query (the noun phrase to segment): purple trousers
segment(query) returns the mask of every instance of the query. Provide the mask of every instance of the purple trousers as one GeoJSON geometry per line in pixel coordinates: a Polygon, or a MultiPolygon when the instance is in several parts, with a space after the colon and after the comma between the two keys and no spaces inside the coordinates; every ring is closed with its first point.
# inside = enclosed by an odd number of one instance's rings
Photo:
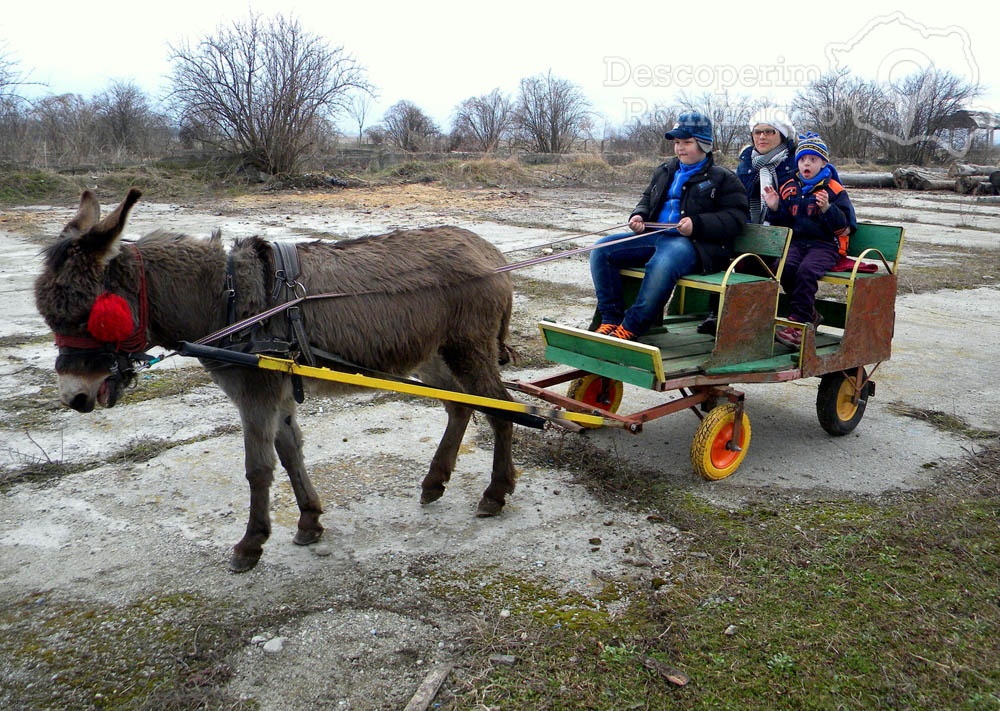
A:
{"type": "Polygon", "coordinates": [[[792,238],[781,279],[782,287],[790,298],[790,310],[788,319],[806,323],[812,322],[816,319],[815,302],[819,279],[839,261],[838,249],[830,242],[792,238]]]}

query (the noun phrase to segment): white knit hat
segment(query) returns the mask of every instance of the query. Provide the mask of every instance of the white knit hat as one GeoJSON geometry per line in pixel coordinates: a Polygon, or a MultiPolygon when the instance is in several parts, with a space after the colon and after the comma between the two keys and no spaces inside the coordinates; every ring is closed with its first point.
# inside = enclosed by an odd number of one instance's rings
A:
{"type": "Polygon", "coordinates": [[[787,113],[784,109],[773,107],[763,108],[754,113],[749,122],[749,127],[751,130],[758,125],[762,124],[774,127],[786,139],[795,137],[795,129],[787,113]]]}

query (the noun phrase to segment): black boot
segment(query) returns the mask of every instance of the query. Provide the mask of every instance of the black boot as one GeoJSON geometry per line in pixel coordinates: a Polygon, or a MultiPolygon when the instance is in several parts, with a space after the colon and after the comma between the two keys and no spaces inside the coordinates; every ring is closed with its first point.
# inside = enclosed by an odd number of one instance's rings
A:
{"type": "Polygon", "coordinates": [[[715,336],[717,329],[717,319],[715,313],[710,313],[702,322],[701,320],[696,329],[698,333],[708,335],[715,336]]]}

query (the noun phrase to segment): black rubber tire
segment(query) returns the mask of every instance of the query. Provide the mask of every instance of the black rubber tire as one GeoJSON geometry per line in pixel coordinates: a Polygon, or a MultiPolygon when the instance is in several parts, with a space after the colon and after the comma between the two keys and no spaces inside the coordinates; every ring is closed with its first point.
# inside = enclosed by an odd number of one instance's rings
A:
{"type": "Polygon", "coordinates": [[[816,405],[818,419],[822,428],[832,436],[844,436],[853,431],[862,419],[866,408],[868,398],[872,390],[872,382],[867,380],[867,374],[862,370],[865,381],[858,403],[852,403],[856,370],[832,372],[822,376],[817,394],[816,405]]]}

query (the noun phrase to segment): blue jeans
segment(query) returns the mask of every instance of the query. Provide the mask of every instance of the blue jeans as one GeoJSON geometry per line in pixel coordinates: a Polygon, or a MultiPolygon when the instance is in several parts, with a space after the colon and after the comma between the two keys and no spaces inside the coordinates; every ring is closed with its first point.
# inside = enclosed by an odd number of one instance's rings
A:
{"type": "MultiPolygon", "coordinates": [[[[655,233],[641,236],[621,244],[595,248],[590,253],[590,266],[598,303],[598,308],[603,323],[621,323],[624,328],[638,335],[645,333],[656,319],[660,317],[676,283],[681,276],[692,273],[699,264],[698,252],[689,238],[674,234],[655,233]],[[626,310],[622,292],[622,280],[618,269],[642,266],[646,269],[635,303],[626,310]]],[[[605,236],[597,241],[598,245],[633,234],[623,233],[605,236]]]]}

